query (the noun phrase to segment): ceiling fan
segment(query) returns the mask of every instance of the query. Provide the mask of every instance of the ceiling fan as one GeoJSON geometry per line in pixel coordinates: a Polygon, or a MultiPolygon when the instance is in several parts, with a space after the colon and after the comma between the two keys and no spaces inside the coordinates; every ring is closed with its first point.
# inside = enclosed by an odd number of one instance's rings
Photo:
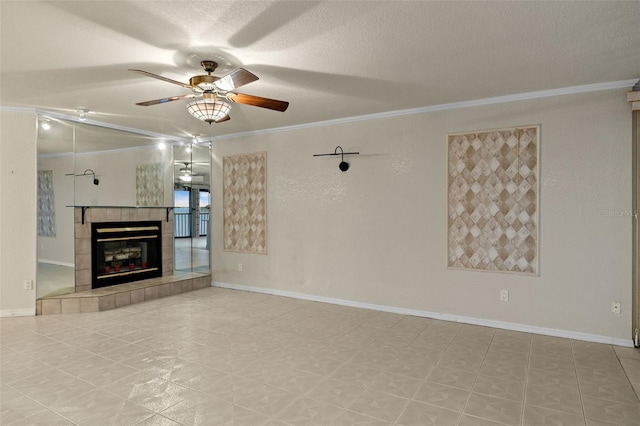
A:
{"type": "Polygon", "coordinates": [[[202,174],[193,171],[191,165],[195,163],[187,162],[181,162],[183,163],[176,162],[176,165],[180,164],[184,164],[184,167],[180,168],[179,171],[180,175],[176,177],[181,181],[186,182],[202,181],[202,174]]]}
{"type": "Polygon", "coordinates": [[[229,120],[229,111],[231,107],[225,100],[237,103],[260,107],[277,111],[283,112],[288,108],[289,102],[234,92],[235,89],[259,79],[257,76],[243,68],[238,68],[221,77],[211,75],[219,65],[214,61],[202,60],[201,65],[207,75],[199,75],[191,77],[188,84],[157,75],[146,71],[135,69],[128,69],[131,71],[190,89],[193,93],[136,103],[136,105],[147,106],[165,103],[182,99],[201,98],[187,104],[187,111],[195,117],[210,124],[223,122],[229,120]]]}

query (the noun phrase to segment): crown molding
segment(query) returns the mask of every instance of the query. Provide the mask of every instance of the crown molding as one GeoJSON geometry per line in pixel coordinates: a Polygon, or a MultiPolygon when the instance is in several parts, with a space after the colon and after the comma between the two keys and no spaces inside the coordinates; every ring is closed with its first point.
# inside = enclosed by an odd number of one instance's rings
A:
{"type": "Polygon", "coordinates": [[[89,119],[81,120],[76,116],[62,113],[49,111],[44,109],[29,107],[0,106],[0,111],[5,112],[32,113],[45,117],[59,119],[84,124],[132,133],[164,140],[168,143],[178,143],[191,142],[191,139],[183,138],[144,130],[131,127],[123,126],[89,119]]]}
{"type": "MultiPolygon", "coordinates": [[[[330,126],[363,121],[449,110],[536,99],[611,90],[631,88],[637,83],[638,79],[616,81],[583,85],[537,91],[473,100],[391,111],[307,123],[289,126],[235,133],[207,138],[208,141],[213,142],[236,138],[326,126],[330,126]]],[[[177,137],[88,119],[81,122],[78,117],[37,108],[17,107],[10,107],[0,106],[0,111],[32,113],[55,118],[139,134],[155,138],[182,143],[190,143],[191,139],[177,137]]]]}
{"type": "Polygon", "coordinates": [[[637,79],[617,81],[575,86],[509,95],[466,101],[456,102],[423,107],[383,112],[330,120],[321,121],[289,126],[223,135],[211,138],[212,142],[235,138],[310,128],[337,125],[362,121],[409,115],[421,114],[449,110],[490,105],[510,102],[521,101],[560,96],[595,92],[600,91],[630,88],[636,84],[637,79]]]}

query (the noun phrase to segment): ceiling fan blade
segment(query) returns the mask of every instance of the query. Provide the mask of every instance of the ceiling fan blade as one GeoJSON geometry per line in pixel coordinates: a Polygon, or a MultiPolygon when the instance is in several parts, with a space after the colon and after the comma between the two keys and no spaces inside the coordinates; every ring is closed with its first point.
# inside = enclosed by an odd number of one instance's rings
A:
{"type": "Polygon", "coordinates": [[[217,123],[225,122],[226,121],[230,120],[230,115],[227,114],[227,115],[218,120],[214,121],[217,123]]]}
{"type": "Polygon", "coordinates": [[[198,96],[200,95],[194,94],[185,94],[187,95],[182,95],[153,100],[142,102],[136,103],[136,105],[143,106],[147,106],[166,103],[168,102],[189,98],[193,98],[198,96]]]}
{"type": "Polygon", "coordinates": [[[185,88],[191,89],[192,87],[191,85],[174,80],[154,74],[143,70],[133,69],[129,69],[128,71],[134,72],[147,76],[161,80],[167,82],[181,86],[185,88]]]}
{"type": "Polygon", "coordinates": [[[227,93],[226,98],[232,101],[238,103],[265,108],[278,111],[283,112],[288,108],[289,102],[266,98],[257,96],[238,93],[227,93]]]}
{"type": "Polygon", "coordinates": [[[226,75],[217,80],[214,84],[219,90],[224,91],[230,91],[247,84],[252,82],[258,80],[257,76],[243,68],[239,68],[232,71],[226,75]]]}

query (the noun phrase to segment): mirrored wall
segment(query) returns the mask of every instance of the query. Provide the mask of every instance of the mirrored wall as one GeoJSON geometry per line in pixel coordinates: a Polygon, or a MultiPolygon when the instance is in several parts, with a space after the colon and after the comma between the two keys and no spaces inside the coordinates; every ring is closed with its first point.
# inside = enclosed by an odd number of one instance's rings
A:
{"type": "MultiPolygon", "coordinates": [[[[204,144],[167,142],[151,136],[94,125],[40,116],[38,122],[38,260],[37,297],[73,292],[76,275],[82,272],[76,267],[76,226],[73,206],[104,207],[153,207],[174,212],[174,243],[169,245],[174,251],[174,272],[210,270],[209,242],[210,180],[210,147],[204,144]]],[[[90,248],[80,248],[90,253],[90,248]]]]}
{"type": "Polygon", "coordinates": [[[211,211],[210,182],[210,149],[209,145],[194,144],[174,145],[174,207],[175,267],[177,271],[187,270],[201,272],[209,270],[210,266],[210,215],[211,211]]]}

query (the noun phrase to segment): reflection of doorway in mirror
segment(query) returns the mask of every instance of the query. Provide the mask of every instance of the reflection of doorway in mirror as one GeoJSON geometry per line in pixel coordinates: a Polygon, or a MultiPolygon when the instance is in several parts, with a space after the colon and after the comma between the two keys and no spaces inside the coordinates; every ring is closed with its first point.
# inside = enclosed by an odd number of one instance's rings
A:
{"type": "Polygon", "coordinates": [[[209,253],[210,183],[210,149],[208,145],[200,144],[191,144],[189,145],[175,145],[173,150],[174,156],[174,225],[175,269],[183,271],[210,271],[209,253]]]}
{"type": "Polygon", "coordinates": [[[191,197],[190,188],[183,188],[179,187],[174,190],[174,254],[175,270],[191,270],[192,261],[191,250],[192,237],[191,232],[191,197]]]}
{"type": "Polygon", "coordinates": [[[205,190],[200,190],[199,195],[200,217],[200,236],[204,236],[206,240],[206,248],[209,249],[210,247],[210,217],[211,213],[210,192],[205,190]]]}

